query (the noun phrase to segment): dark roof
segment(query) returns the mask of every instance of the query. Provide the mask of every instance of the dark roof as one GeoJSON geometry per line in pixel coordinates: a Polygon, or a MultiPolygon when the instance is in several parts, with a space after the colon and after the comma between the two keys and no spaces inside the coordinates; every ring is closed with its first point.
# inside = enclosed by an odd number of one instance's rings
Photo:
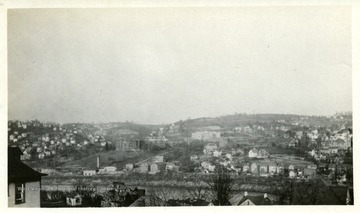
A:
{"type": "Polygon", "coordinates": [[[192,207],[193,206],[208,206],[209,204],[210,203],[205,200],[199,199],[195,200],[197,201],[191,202],[192,207]]]}
{"type": "Polygon", "coordinates": [[[139,198],[128,207],[133,207],[150,206],[166,206],[166,203],[159,198],[151,196],[148,196],[146,195],[139,198]]]}
{"type": "Polygon", "coordinates": [[[349,189],[350,194],[350,198],[353,204],[353,190],[347,187],[339,186],[330,186],[330,189],[337,198],[338,199],[338,203],[344,205],[346,204],[346,200],[348,191],[349,189]]]}
{"type": "Polygon", "coordinates": [[[43,174],[36,171],[22,162],[20,159],[20,155],[22,155],[22,154],[21,150],[17,147],[9,147],[8,150],[8,182],[23,182],[37,181],[41,180],[41,176],[45,176],[47,174],[43,174]]]}
{"type": "Polygon", "coordinates": [[[239,205],[248,199],[253,203],[256,205],[271,205],[271,200],[268,198],[264,198],[263,194],[258,196],[245,196],[239,201],[238,205],[239,205]]]}
{"type": "Polygon", "coordinates": [[[23,155],[23,154],[19,147],[8,147],[8,158],[11,159],[9,158],[13,159],[17,159],[20,160],[20,156],[23,155]]]}
{"type": "Polygon", "coordinates": [[[179,200],[171,199],[167,201],[168,206],[208,206],[209,204],[210,203],[202,199],[192,200],[189,198],[188,198],[184,200],[179,200]]]}
{"type": "MultiPolygon", "coordinates": [[[[219,201],[217,200],[213,200],[212,203],[214,206],[219,206],[219,201]]],[[[231,205],[230,201],[226,201],[226,202],[220,205],[224,206],[231,206],[231,205]]]]}

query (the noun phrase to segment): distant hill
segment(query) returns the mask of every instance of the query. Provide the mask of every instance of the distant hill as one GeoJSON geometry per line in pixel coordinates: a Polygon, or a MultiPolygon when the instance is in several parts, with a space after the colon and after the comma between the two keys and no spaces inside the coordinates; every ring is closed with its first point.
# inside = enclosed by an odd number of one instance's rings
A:
{"type": "Polygon", "coordinates": [[[275,123],[280,123],[287,124],[296,123],[305,125],[310,126],[327,126],[336,125],[346,121],[341,121],[333,119],[329,117],[323,116],[307,116],[303,115],[283,114],[236,114],[232,115],[228,115],[217,117],[207,117],[191,119],[188,119],[184,121],[180,121],[176,122],[177,125],[181,125],[189,129],[197,128],[207,126],[218,126],[232,128],[236,126],[243,126],[256,124],[261,125],[265,125],[270,122],[275,123]]]}

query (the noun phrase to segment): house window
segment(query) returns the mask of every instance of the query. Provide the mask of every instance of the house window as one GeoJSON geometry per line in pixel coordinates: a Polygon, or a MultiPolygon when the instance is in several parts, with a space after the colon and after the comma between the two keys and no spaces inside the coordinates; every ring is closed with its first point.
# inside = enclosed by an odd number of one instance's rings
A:
{"type": "Polygon", "coordinates": [[[25,203],[25,183],[16,183],[15,186],[15,204],[18,204],[25,203]]]}

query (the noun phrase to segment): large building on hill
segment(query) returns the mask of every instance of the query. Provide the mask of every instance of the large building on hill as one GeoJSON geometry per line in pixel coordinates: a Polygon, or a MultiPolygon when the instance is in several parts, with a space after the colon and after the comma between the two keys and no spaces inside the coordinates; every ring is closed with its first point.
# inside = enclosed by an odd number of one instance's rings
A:
{"type": "Polygon", "coordinates": [[[221,133],[216,131],[198,131],[193,133],[192,134],[192,139],[197,140],[210,141],[219,140],[221,137],[221,133]]]}
{"type": "Polygon", "coordinates": [[[191,138],[194,140],[211,141],[218,141],[221,137],[221,127],[219,126],[206,126],[208,127],[203,127],[198,129],[198,131],[192,133],[191,138]]]}
{"type": "Polygon", "coordinates": [[[121,140],[117,142],[116,143],[116,150],[130,151],[135,150],[139,150],[140,148],[140,141],[134,140],[127,141],[125,140],[121,140]]]}
{"type": "Polygon", "coordinates": [[[159,136],[152,136],[146,137],[145,141],[146,141],[147,144],[149,144],[161,147],[161,148],[165,148],[168,141],[168,140],[165,136],[161,135],[163,136],[157,135],[159,136]]]}

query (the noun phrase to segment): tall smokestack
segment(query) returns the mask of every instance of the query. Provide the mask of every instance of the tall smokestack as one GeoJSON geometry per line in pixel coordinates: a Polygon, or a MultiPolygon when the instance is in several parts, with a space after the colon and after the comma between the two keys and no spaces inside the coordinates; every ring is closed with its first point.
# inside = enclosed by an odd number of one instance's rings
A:
{"type": "Polygon", "coordinates": [[[101,157],[97,156],[97,169],[101,168],[100,167],[100,158],[101,157]]]}

